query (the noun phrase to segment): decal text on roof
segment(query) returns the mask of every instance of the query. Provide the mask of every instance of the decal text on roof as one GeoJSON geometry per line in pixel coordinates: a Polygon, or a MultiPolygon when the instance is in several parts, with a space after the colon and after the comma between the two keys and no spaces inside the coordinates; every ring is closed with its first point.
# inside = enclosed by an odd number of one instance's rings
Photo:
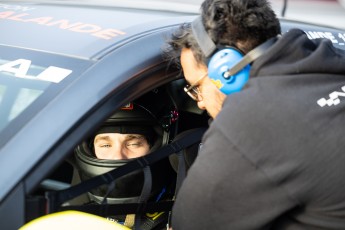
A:
{"type": "Polygon", "coordinates": [[[17,13],[13,11],[4,11],[0,13],[0,19],[5,19],[20,22],[29,23],[33,23],[41,25],[50,26],[54,26],[60,29],[62,29],[80,33],[85,33],[103,39],[108,40],[120,35],[124,35],[125,32],[115,29],[109,28],[105,29],[97,25],[93,24],[89,24],[81,22],[71,22],[66,19],[61,19],[57,20],[52,17],[47,16],[41,17],[33,17],[27,13],[17,13]]]}

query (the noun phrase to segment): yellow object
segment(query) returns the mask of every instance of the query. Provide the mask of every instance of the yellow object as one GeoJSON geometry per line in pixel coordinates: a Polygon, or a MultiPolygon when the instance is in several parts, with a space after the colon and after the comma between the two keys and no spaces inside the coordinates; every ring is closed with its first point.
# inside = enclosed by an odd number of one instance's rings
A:
{"type": "Polygon", "coordinates": [[[152,220],[156,220],[157,218],[163,214],[165,213],[163,212],[158,212],[160,213],[156,212],[154,213],[146,213],[146,216],[152,219],[152,220]]]}
{"type": "Polygon", "coordinates": [[[94,229],[98,230],[102,229],[103,230],[129,230],[131,229],[122,225],[108,220],[102,217],[91,214],[78,211],[62,211],[64,212],[59,212],[40,217],[31,221],[25,225],[18,230],[68,230],[94,230],[94,229]]]}
{"type": "Polygon", "coordinates": [[[129,228],[132,228],[134,226],[135,222],[135,214],[127,214],[125,220],[124,224],[123,225],[129,228]]]}
{"type": "Polygon", "coordinates": [[[211,82],[219,89],[220,89],[225,85],[218,79],[216,80],[211,78],[211,82]]]}

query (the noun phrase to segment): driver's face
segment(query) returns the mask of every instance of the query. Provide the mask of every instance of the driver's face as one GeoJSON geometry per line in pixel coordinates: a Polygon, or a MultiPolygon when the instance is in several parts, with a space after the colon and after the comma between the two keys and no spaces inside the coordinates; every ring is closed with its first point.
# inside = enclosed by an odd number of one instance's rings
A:
{"type": "Polygon", "coordinates": [[[139,157],[146,155],[149,151],[150,147],[146,139],[143,135],[135,134],[130,134],[108,133],[97,134],[94,140],[94,145],[96,157],[99,159],[110,159],[114,160],[127,159],[139,157]]]}

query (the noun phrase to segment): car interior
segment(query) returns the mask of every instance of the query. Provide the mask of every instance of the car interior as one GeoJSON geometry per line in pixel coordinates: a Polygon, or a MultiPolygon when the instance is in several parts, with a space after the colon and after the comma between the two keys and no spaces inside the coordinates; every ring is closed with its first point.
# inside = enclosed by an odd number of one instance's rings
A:
{"type": "MultiPolygon", "coordinates": [[[[177,139],[177,146],[171,148],[165,151],[163,155],[159,156],[161,148],[151,153],[153,161],[148,163],[149,164],[164,158],[169,160],[171,169],[176,173],[176,185],[175,189],[178,189],[186,174],[189,168],[193,163],[197,155],[201,141],[201,137],[207,128],[210,119],[207,113],[199,109],[194,101],[183,92],[183,88],[187,82],[182,77],[155,88],[131,101],[143,103],[150,107],[150,110],[156,110],[155,114],[164,113],[160,122],[164,123],[169,123],[168,127],[171,135],[167,145],[174,145],[177,139]],[[173,104],[174,109],[170,111],[166,111],[166,103],[170,99],[173,104]],[[193,140],[183,144],[178,143],[181,140],[190,140],[192,135],[193,140]]],[[[51,212],[67,210],[80,210],[103,216],[108,215],[102,208],[90,209],[74,204],[83,204],[86,200],[87,187],[80,189],[80,178],[76,179],[76,170],[75,166],[71,160],[75,154],[71,152],[66,159],[57,166],[54,169],[27,198],[27,209],[31,211],[26,213],[26,222],[34,219],[46,213],[45,204],[47,196],[51,196],[51,200],[58,199],[62,197],[61,201],[53,205],[51,212]],[[74,187],[77,187],[78,192],[73,192],[74,187]]],[[[126,214],[132,210],[137,210],[136,207],[133,209],[124,205],[108,205],[108,209],[113,213],[126,214]]],[[[171,209],[172,204],[162,206],[155,205],[151,206],[147,205],[146,211],[162,211],[171,209]]],[[[127,164],[121,167],[128,173],[139,168],[137,167],[129,167],[126,169],[127,164]]],[[[120,168],[113,170],[117,179],[116,173],[124,175],[120,168]]],[[[144,207],[140,212],[145,211],[144,207]]]]}

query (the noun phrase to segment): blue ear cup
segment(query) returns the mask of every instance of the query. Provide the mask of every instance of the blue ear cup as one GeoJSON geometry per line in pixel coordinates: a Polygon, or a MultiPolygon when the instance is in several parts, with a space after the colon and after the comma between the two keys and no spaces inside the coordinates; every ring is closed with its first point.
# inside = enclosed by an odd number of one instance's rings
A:
{"type": "Polygon", "coordinates": [[[224,94],[228,95],[232,93],[240,91],[248,81],[250,73],[250,64],[259,57],[266,52],[266,50],[276,42],[280,36],[272,37],[249,52],[244,56],[234,47],[227,47],[217,52],[211,57],[211,56],[218,48],[206,31],[200,15],[191,23],[192,32],[202,52],[206,58],[212,57],[211,58],[208,64],[208,75],[213,82],[224,94]]]}
{"type": "Polygon", "coordinates": [[[226,73],[238,63],[244,56],[237,50],[233,48],[225,48],[215,53],[210,60],[208,66],[208,75],[212,81],[224,94],[228,95],[232,93],[240,91],[247,82],[249,78],[250,70],[250,64],[247,65],[238,72],[232,76],[226,76],[226,73]]]}

